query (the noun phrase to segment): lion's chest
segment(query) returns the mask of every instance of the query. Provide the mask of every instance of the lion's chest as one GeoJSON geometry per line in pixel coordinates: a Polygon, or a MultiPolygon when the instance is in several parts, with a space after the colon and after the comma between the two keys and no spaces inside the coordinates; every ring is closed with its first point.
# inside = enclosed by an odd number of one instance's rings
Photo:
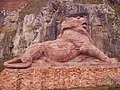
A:
{"type": "Polygon", "coordinates": [[[46,49],[45,52],[46,56],[50,58],[48,59],[54,60],[59,62],[66,61],[73,58],[77,56],[78,52],[75,48],[74,44],[69,42],[65,42],[61,40],[54,40],[56,41],[49,42],[46,44],[45,49],[46,49]]]}

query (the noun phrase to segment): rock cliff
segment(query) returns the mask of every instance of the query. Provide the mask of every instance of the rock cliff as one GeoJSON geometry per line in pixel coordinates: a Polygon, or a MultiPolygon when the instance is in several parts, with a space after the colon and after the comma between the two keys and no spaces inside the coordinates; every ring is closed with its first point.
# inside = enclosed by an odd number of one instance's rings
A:
{"type": "Polygon", "coordinates": [[[84,13],[88,19],[88,25],[89,23],[88,31],[91,35],[97,47],[103,51],[105,53],[111,57],[114,57],[120,59],[120,54],[119,56],[120,50],[120,17],[112,7],[110,6],[105,2],[107,0],[95,0],[94,2],[90,2],[93,0],[87,0],[87,2],[86,2],[82,0],[35,0],[28,0],[30,1],[25,0],[21,0],[21,2],[19,2],[15,0],[4,0],[4,2],[0,1],[0,29],[0,58],[1,60],[10,59],[17,56],[21,55],[30,44],[32,44],[49,40],[53,40],[56,39],[56,38],[59,33],[60,28],[60,24],[63,18],[67,15],[73,13],[84,13]]]}

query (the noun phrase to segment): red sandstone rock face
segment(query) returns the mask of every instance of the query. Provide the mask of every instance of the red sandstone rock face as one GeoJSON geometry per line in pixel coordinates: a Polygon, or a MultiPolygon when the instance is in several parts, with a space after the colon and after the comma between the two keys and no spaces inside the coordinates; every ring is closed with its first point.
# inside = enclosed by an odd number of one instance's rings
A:
{"type": "Polygon", "coordinates": [[[27,0],[3,0],[1,1],[0,2],[0,10],[14,11],[15,10],[19,9],[24,6],[27,2],[27,0]]]}
{"type": "Polygon", "coordinates": [[[86,18],[74,17],[69,17],[71,18],[67,18],[62,22],[61,27],[61,32],[56,40],[52,41],[46,41],[48,42],[34,44],[27,48],[25,53],[20,57],[7,61],[4,64],[5,67],[12,68],[25,68],[31,66],[32,63],[39,60],[43,60],[53,62],[51,61],[60,62],[68,62],[72,60],[73,62],[75,58],[79,58],[75,61],[82,60],[79,62],[81,62],[87,59],[84,59],[89,57],[90,60],[94,60],[90,58],[92,57],[96,58],[95,61],[97,60],[98,61],[96,62],[101,61],[108,63],[117,63],[117,61],[112,59],[111,59],[107,56],[101,51],[96,47],[95,47],[91,38],[89,34],[86,30],[87,25],[86,18]],[[79,56],[83,56],[83,57],[77,57],[79,56]],[[86,55],[85,58],[84,55],[85,55],[86,55]]]}
{"type": "Polygon", "coordinates": [[[95,65],[91,66],[69,67],[50,67],[46,68],[34,67],[26,69],[15,69],[9,70],[11,69],[5,69],[0,75],[0,90],[39,90],[43,89],[44,90],[53,89],[57,90],[56,89],[76,88],[81,87],[97,86],[110,85],[120,84],[120,66],[118,65],[110,65],[112,66],[106,65],[95,65]]]}

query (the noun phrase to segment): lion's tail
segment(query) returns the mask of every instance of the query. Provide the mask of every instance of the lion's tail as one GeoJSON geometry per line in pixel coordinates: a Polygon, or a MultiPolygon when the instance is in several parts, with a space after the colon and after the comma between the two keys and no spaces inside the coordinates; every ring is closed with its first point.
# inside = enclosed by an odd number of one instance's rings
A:
{"type": "Polygon", "coordinates": [[[27,63],[19,62],[22,60],[18,59],[14,59],[4,62],[4,66],[7,68],[18,69],[22,69],[27,68],[31,66],[32,62],[25,62],[27,63]]]}

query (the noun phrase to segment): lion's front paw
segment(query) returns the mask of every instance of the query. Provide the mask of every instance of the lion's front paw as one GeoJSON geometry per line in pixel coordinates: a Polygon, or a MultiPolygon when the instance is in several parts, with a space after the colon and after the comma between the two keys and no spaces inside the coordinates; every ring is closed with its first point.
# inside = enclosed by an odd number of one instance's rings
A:
{"type": "Polygon", "coordinates": [[[110,58],[111,65],[112,64],[117,64],[118,63],[117,59],[113,58],[110,58]]]}

